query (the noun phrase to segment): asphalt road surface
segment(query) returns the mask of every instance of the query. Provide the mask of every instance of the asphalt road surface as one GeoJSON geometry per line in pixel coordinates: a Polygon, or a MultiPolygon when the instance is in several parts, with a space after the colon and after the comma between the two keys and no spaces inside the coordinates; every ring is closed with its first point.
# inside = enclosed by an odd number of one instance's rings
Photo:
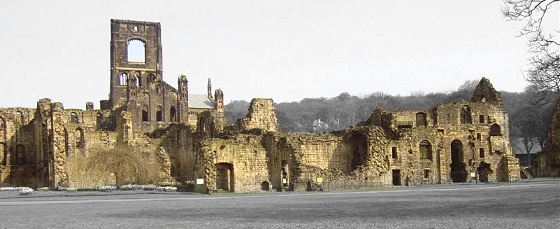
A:
{"type": "Polygon", "coordinates": [[[396,188],[387,190],[342,192],[325,192],[241,194],[220,194],[211,196],[194,194],[161,194],[63,197],[41,197],[0,199],[0,228],[532,228],[560,228],[560,182],[556,181],[502,184],[454,185],[426,187],[396,188]]]}

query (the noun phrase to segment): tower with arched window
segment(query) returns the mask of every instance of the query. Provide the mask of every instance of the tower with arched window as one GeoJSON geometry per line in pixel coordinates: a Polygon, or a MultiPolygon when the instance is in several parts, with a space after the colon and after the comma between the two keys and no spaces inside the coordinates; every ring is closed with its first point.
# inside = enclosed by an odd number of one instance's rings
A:
{"type": "Polygon", "coordinates": [[[140,90],[144,87],[148,86],[148,82],[152,82],[156,80],[158,75],[162,76],[162,59],[161,30],[160,23],[154,22],[123,20],[111,19],[110,63],[111,67],[110,94],[110,101],[112,108],[122,106],[126,101],[131,89],[140,90]],[[129,85],[130,81],[133,76],[135,85],[129,85]],[[131,87],[136,85],[137,89],[131,87]]]}

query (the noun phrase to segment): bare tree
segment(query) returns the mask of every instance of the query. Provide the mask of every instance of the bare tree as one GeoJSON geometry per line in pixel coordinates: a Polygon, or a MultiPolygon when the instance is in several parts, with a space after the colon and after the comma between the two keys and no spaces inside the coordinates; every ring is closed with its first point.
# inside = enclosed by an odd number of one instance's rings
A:
{"type": "Polygon", "coordinates": [[[150,151],[145,148],[119,145],[114,148],[108,149],[94,149],[86,164],[89,170],[106,172],[115,174],[116,183],[119,187],[126,184],[152,184],[157,183],[160,179],[161,166],[156,157],[155,153],[150,151]]]}
{"type": "Polygon", "coordinates": [[[505,18],[509,20],[520,21],[525,22],[525,26],[521,29],[519,36],[526,36],[529,40],[529,51],[534,55],[529,59],[530,69],[526,71],[526,76],[527,80],[533,87],[539,91],[539,94],[542,99],[549,98],[548,94],[560,92],[560,54],[559,52],[560,44],[557,36],[560,31],[557,27],[551,32],[547,32],[544,27],[546,17],[547,13],[553,10],[557,10],[558,4],[560,0],[504,0],[505,5],[502,9],[505,18]]]}

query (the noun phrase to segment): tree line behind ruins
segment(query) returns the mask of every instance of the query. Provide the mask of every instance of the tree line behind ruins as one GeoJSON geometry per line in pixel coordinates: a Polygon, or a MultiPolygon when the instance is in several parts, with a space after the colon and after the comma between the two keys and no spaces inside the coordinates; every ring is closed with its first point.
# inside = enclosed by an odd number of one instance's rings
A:
{"type": "MultiPolygon", "coordinates": [[[[276,114],[280,128],[285,131],[295,133],[330,132],[345,129],[358,123],[367,120],[373,110],[379,107],[393,111],[416,110],[430,110],[437,104],[459,102],[470,98],[478,82],[477,80],[470,80],[465,82],[455,91],[443,92],[416,92],[407,96],[395,95],[390,95],[383,92],[375,92],[362,96],[350,95],[346,91],[335,97],[305,98],[298,102],[284,102],[275,104],[276,114]]],[[[527,153],[543,149],[547,139],[547,126],[554,107],[554,103],[548,102],[536,101],[535,98],[540,98],[530,86],[524,92],[501,92],[503,103],[510,115],[510,136],[511,144],[517,153],[527,153]]],[[[249,105],[249,101],[235,100],[225,106],[225,114],[229,123],[233,124],[246,115],[249,105]]],[[[550,94],[546,101],[556,101],[557,95],[550,94]]]]}

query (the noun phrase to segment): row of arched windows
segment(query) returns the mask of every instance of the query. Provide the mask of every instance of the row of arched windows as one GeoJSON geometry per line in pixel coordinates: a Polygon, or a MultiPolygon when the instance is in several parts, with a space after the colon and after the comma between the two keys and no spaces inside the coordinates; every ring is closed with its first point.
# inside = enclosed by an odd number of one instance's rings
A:
{"type": "MultiPolygon", "coordinates": [[[[169,110],[169,122],[177,122],[177,115],[176,108],[173,106],[171,106],[169,110]]],[[[147,105],[144,105],[142,109],[142,121],[147,122],[151,121],[150,120],[149,113],[149,109],[147,105]]],[[[162,122],[164,121],[163,116],[163,111],[162,106],[157,106],[156,109],[156,122],[162,122]]]]}
{"type": "MultiPolygon", "coordinates": [[[[17,146],[16,144],[15,159],[13,162],[17,165],[25,165],[27,162],[26,153],[26,149],[25,145],[22,144],[18,144],[17,146]]],[[[0,161],[3,165],[12,163],[5,161],[7,152],[6,145],[4,142],[0,142],[0,161]]]]}
{"type": "MultiPolygon", "coordinates": [[[[126,72],[122,72],[119,76],[118,80],[118,84],[119,86],[123,86],[128,85],[128,73],[126,72]]],[[[156,81],[157,79],[157,77],[153,74],[149,74],[146,78],[146,83],[149,84],[156,81]]],[[[144,81],[142,80],[142,76],[136,76],[136,86],[140,87],[144,85],[144,81]]],[[[159,87],[155,89],[161,91],[161,88],[159,87]]]]}

